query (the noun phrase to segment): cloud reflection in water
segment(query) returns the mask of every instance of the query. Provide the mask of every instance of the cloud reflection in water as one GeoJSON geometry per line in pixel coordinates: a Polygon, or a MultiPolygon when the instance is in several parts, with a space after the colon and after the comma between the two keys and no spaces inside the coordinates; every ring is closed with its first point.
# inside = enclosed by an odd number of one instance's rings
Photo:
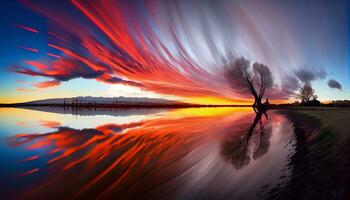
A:
{"type": "MultiPolygon", "coordinates": [[[[281,115],[273,112],[270,113],[270,119],[254,127],[252,132],[248,136],[246,131],[252,128],[255,115],[250,109],[236,110],[221,108],[217,110],[208,109],[183,109],[170,111],[162,116],[123,124],[105,124],[95,128],[77,129],[61,126],[56,128],[51,132],[36,134],[21,134],[13,138],[13,146],[25,146],[30,151],[37,149],[42,149],[53,156],[47,161],[48,166],[43,180],[37,185],[33,185],[26,189],[21,197],[37,198],[41,197],[62,198],[72,197],[85,198],[97,197],[102,199],[116,197],[123,199],[143,198],[148,199],[173,199],[186,198],[191,199],[205,197],[227,198],[254,197],[256,192],[264,185],[269,183],[278,182],[280,173],[285,165],[289,151],[292,147],[288,142],[293,131],[291,123],[281,115]]],[[[22,178],[31,178],[29,175],[22,178]]]]}

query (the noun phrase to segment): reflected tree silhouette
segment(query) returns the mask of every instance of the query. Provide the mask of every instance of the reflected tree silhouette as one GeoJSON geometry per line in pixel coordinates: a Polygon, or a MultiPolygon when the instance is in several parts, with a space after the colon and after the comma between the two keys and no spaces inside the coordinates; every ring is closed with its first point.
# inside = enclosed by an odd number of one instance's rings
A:
{"type": "Polygon", "coordinates": [[[270,139],[272,131],[272,127],[265,128],[267,127],[263,126],[259,129],[260,132],[258,136],[254,141],[255,147],[252,157],[254,158],[252,159],[257,159],[261,157],[263,155],[268,152],[270,145],[270,139]]]}
{"type": "Polygon", "coordinates": [[[270,145],[270,140],[272,128],[265,128],[265,127],[262,121],[262,115],[266,115],[266,120],[268,117],[265,109],[264,111],[257,112],[253,122],[248,128],[245,128],[242,134],[234,134],[234,136],[229,138],[228,140],[224,140],[221,144],[221,154],[225,160],[232,163],[237,170],[241,169],[249,164],[251,157],[255,160],[259,158],[266,153],[267,153],[270,145]],[[258,123],[259,127],[257,128],[258,123]]]}

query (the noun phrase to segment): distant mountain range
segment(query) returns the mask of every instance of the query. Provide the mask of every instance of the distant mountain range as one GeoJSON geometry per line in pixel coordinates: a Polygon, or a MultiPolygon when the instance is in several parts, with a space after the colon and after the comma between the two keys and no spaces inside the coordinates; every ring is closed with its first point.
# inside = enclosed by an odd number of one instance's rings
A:
{"type": "Polygon", "coordinates": [[[62,107],[66,108],[70,107],[75,108],[135,108],[178,108],[201,107],[244,107],[247,105],[222,105],[210,104],[206,105],[202,104],[194,104],[178,101],[159,98],[133,97],[100,97],[84,96],[86,97],[78,96],[80,97],[66,98],[55,98],[25,102],[21,103],[0,104],[0,107],[41,107],[45,106],[50,107],[62,107]]]}
{"type": "Polygon", "coordinates": [[[18,103],[18,104],[23,105],[48,105],[53,104],[57,105],[72,104],[92,104],[96,105],[105,104],[129,105],[142,104],[152,105],[156,104],[158,105],[162,105],[185,104],[182,102],[176,101],[158,98],[148,98],[142,97],[144,98],[130,97],[95,97],[87,96],[83,97],[79,96],[80,97],[70,98],[56,98],[40,100],[31,101],[22,103],[18,103]]]}

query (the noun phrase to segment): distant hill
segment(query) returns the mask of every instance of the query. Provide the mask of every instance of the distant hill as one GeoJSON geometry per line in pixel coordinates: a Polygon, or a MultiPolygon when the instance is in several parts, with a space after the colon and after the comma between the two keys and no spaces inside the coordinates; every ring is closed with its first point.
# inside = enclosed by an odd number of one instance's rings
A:
{"type": "Polygon", "coordinates": [[[86,96],[86,97],[64,98],[56,98],[40,100],[31,101],[18,104],[23,105],[46,105],[53,104],[57,105],[72,104],[78,103],[79,104],[95,104],[93,105],[108,104],[126,105],[143,104],[151,105],[155,104],[162,105],[179,104],[183,104],[183,102],[176,101],[158,98],[148,98],[126,97],[96,97],[86,96]]]}
{"type": "Polygon", "coordinates": [[[98,97],[84,96],[86,97],[62,98],[55,98],[25,102],[21,103],[4,104],[0,104],[0,107],[49,107],[55,107],[55,106],[67,108],[69,107],[76,108],[101,108],[178,108],[201,107],[247,107],[247,105],[233,105],[207,104],[209,105],[187,103],[179,101],[163,99],[161,98],[148,98],[144,97],[140,98],[136,97],[98,97]]]}

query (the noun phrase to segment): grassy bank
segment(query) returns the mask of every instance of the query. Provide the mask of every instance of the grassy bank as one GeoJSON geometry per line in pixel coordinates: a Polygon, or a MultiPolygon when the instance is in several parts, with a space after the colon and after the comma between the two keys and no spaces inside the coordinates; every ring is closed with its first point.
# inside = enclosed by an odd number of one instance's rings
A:
{"type": "Polygon", "coordinates": [[[350,199],[350,194],[348,190],[350,183],[349,169],[350,165],[350,130],[349,125],[350,109],[309,109],[293,110],[289,109],[279,111],[287,116],[294,125],[295,131],[295,142],[296,140],[295,152],[291,154],[289,165],[286,167],[291,170],[291,176],[286,180],[284,184],[271,188],[265,194],[264,199],[350,199]]]}

